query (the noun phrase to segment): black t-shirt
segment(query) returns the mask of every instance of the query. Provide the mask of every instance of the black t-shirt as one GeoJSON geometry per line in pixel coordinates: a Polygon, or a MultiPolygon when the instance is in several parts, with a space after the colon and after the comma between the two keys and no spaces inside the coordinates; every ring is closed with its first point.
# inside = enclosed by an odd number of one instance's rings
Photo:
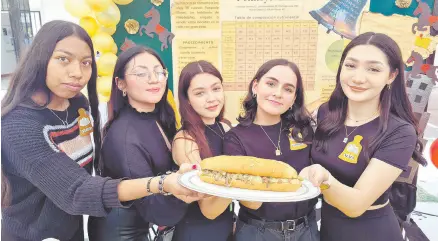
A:
{"type": "MultiPolygon", "coordinates": [[[[369,159],[364,155],[365,151],[364,143],[370,143],[371,139],[375,136],[381,119],[377,118],[365,124],[355,127],[347,126],[348,140],[344,143],[346,136],[345,125],[328,140],[328,146],[326,154],[317,150],[314,144],[312,148],[311,155],[314,163],[319,164],[326,168],[333,176],[342,183],[348,186],[353,187],[356,183],[366,168],[371,158],[375,158],[398,168],[402,170],[406,170],[413,153],[417,140],[417,136],[414,127],[410,124],[395,116],[390,114],[387,126],[387,130],[385,133],[381,143],[373,153],[368,153],[369,159]]],[[[328,105],[322,105],[318,113],[318,123],[323,119],[327,117],[328,105]]],[[[388,200],[389,193],[388,189],[373,205],[382,204],[388,200]]]]}
{"type": "MultiPolygon", "coordinates": [[[[198,202],[192,202],[189,206],[186,214],[182,221],[177,226],[177,232],[190,233],[190,241],[202,241],[206,240],[213,241],[225,241],[230,236],[232,231],[233,215],[232,210],[226,207],[225,211],[213,220],[207,219],[201,212],[198,202]],[[202,230],[214,230],[216,234],[212,236],[211,233],[206,232],[202,232],[202,230]]],[[[205,128],[205,135],[213,157],[214,156],[222,155],[223,143],[222,137],[225,132],[221,124],[220,123],[216,123],[205,128]]],[[[177,236],[176,241],[187,241],[183,238],[185,235],[177,236]]]]}
{"type": "MultiPolygon", "coordinates": [[[[310,166],[310,150],[313,133],[312,128],[309,126],[307,133],[303,133],[304,142],[309,144],[297,143],[290,135],[291,131],[286,129],[281,132],[280,139],[280,148],[283,155],[277,156],[275,152],[276,148],[272,142],[277,145],[281,123],[270,126],[261,126],[254,124],[248,126],[238,125],[225,134],[224,149],[224,155],[252,156],[260,158],[272,159],[284,162],[290,165],[296,169],[298,173],[305,167],[310,166]]],[[[295,219],[302,217],[309,213],[314,207],[317,201],[316,199],[306,201],[287,203],[263,203],[261,207],[257,210],[249,209],[241,205],[240,212],[244,212],[248,215],[255,218],[269,220],[277,220],[281,221],[295,219]]]]}

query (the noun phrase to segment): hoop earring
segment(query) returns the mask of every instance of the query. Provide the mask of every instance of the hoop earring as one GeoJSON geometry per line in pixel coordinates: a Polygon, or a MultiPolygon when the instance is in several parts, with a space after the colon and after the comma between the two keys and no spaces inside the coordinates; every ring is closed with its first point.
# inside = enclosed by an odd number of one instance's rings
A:
{"type": "Polygon", "coordinates": [[[293,106],[292,106],[287,109],[291,110],[293,109],[293,106]]]}
{"type": "Polygon", "coordinates": [[[125,90],[122,92],[122,93],[125,98],[127,94],[125,90]]]}
{"type": "Polygon", "coordinates": [[[252,96],[254,97],[252,98],[256,98],[257,96],[258,95],[254,93],[252,96]]]}

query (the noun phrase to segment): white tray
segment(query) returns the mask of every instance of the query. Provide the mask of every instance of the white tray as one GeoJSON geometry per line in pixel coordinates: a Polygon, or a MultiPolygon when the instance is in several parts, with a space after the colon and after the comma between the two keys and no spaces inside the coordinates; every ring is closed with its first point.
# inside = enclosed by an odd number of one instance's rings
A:
{"type": "Polygon", "coordinates": [[[320,190],[318,187],[314,187],[308,180],[304,180],[301,187],[295,192],[279,192],[267,191],[253,190],[229,187],[222,186],[204,182],[199,178],[198,171],[196,170],[182,174],[179,179],[179,183],[183,186],[189,189],[200,193],[242,201],[271,202],[297,202],[311,199],[316,197],[320,194],[320,190]]]}

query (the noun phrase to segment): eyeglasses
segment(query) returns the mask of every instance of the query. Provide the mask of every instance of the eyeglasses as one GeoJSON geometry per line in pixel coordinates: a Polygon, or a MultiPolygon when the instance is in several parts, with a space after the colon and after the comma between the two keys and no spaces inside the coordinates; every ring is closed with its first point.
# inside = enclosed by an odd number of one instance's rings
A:
{"type": "MultiPolygon", "coordinates": [[[[125,75],[131,75],[135,76],[137,81],[148,82],[152,81],[151,80],[152,75],[150,71],[146,70],[141,70],[143,71],[139,72],[127,74],[125,75]]],[[[165,69],[160,69],[158,70],[154,70],[153,72],[158,82],[163,82],[167,80],[168,76],[168,71],[165,69]]]]}

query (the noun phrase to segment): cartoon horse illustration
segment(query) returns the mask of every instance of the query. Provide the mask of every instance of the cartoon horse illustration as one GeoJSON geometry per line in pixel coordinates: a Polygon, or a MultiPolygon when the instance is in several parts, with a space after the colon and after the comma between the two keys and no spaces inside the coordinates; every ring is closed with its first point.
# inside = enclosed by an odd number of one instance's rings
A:
{"type": "Polygon", "coordinates": [[[172,41],[175,36],[173,33],[169,32],[169,30],[164,27],[160,24],[160,14],[157,9],[154,8],[156,7],[152,7],[149,11],[144,14],[145,18],[150,18],[149,22],[145,25],[141,25],[139,32],[140,36],[142,36],[144,31],[146,35],[153,39],[154,35],[153,33],[154,33],[158,35],[159,39],[162,44],[161,47],[161,51],[168,48],[168,42],[170,45],[172,41]]]}
{"type": "Polygon", "coordinates": [[[424,2],[421,0],[417,0],[419,6],[415,9],[413,14],[418,17],[418,22],[412,25],[412,31],[415,35],[416,31],[415,27],[419,31],[424,31],[426,30],[425,26],[430,26],[436,30],[438,30],[438,16],[434,16],[431,14],[431,10],[429,6],[426,2],[424,2]]]}
{"type": "Polygon", "coordinates": [[[406,64],[412,66],[412,70],[407,74],[407,79],[413,78],[416,79],[421,78],[420,74],[423,74],[427,76],[433,80],[433,82],[438,82],[438,66],[434,66],[429,64],[425,64],[424,65],[422,56],[418,53],[414,51],[413,50],[410,57],[409,57],[406,64]]]}

